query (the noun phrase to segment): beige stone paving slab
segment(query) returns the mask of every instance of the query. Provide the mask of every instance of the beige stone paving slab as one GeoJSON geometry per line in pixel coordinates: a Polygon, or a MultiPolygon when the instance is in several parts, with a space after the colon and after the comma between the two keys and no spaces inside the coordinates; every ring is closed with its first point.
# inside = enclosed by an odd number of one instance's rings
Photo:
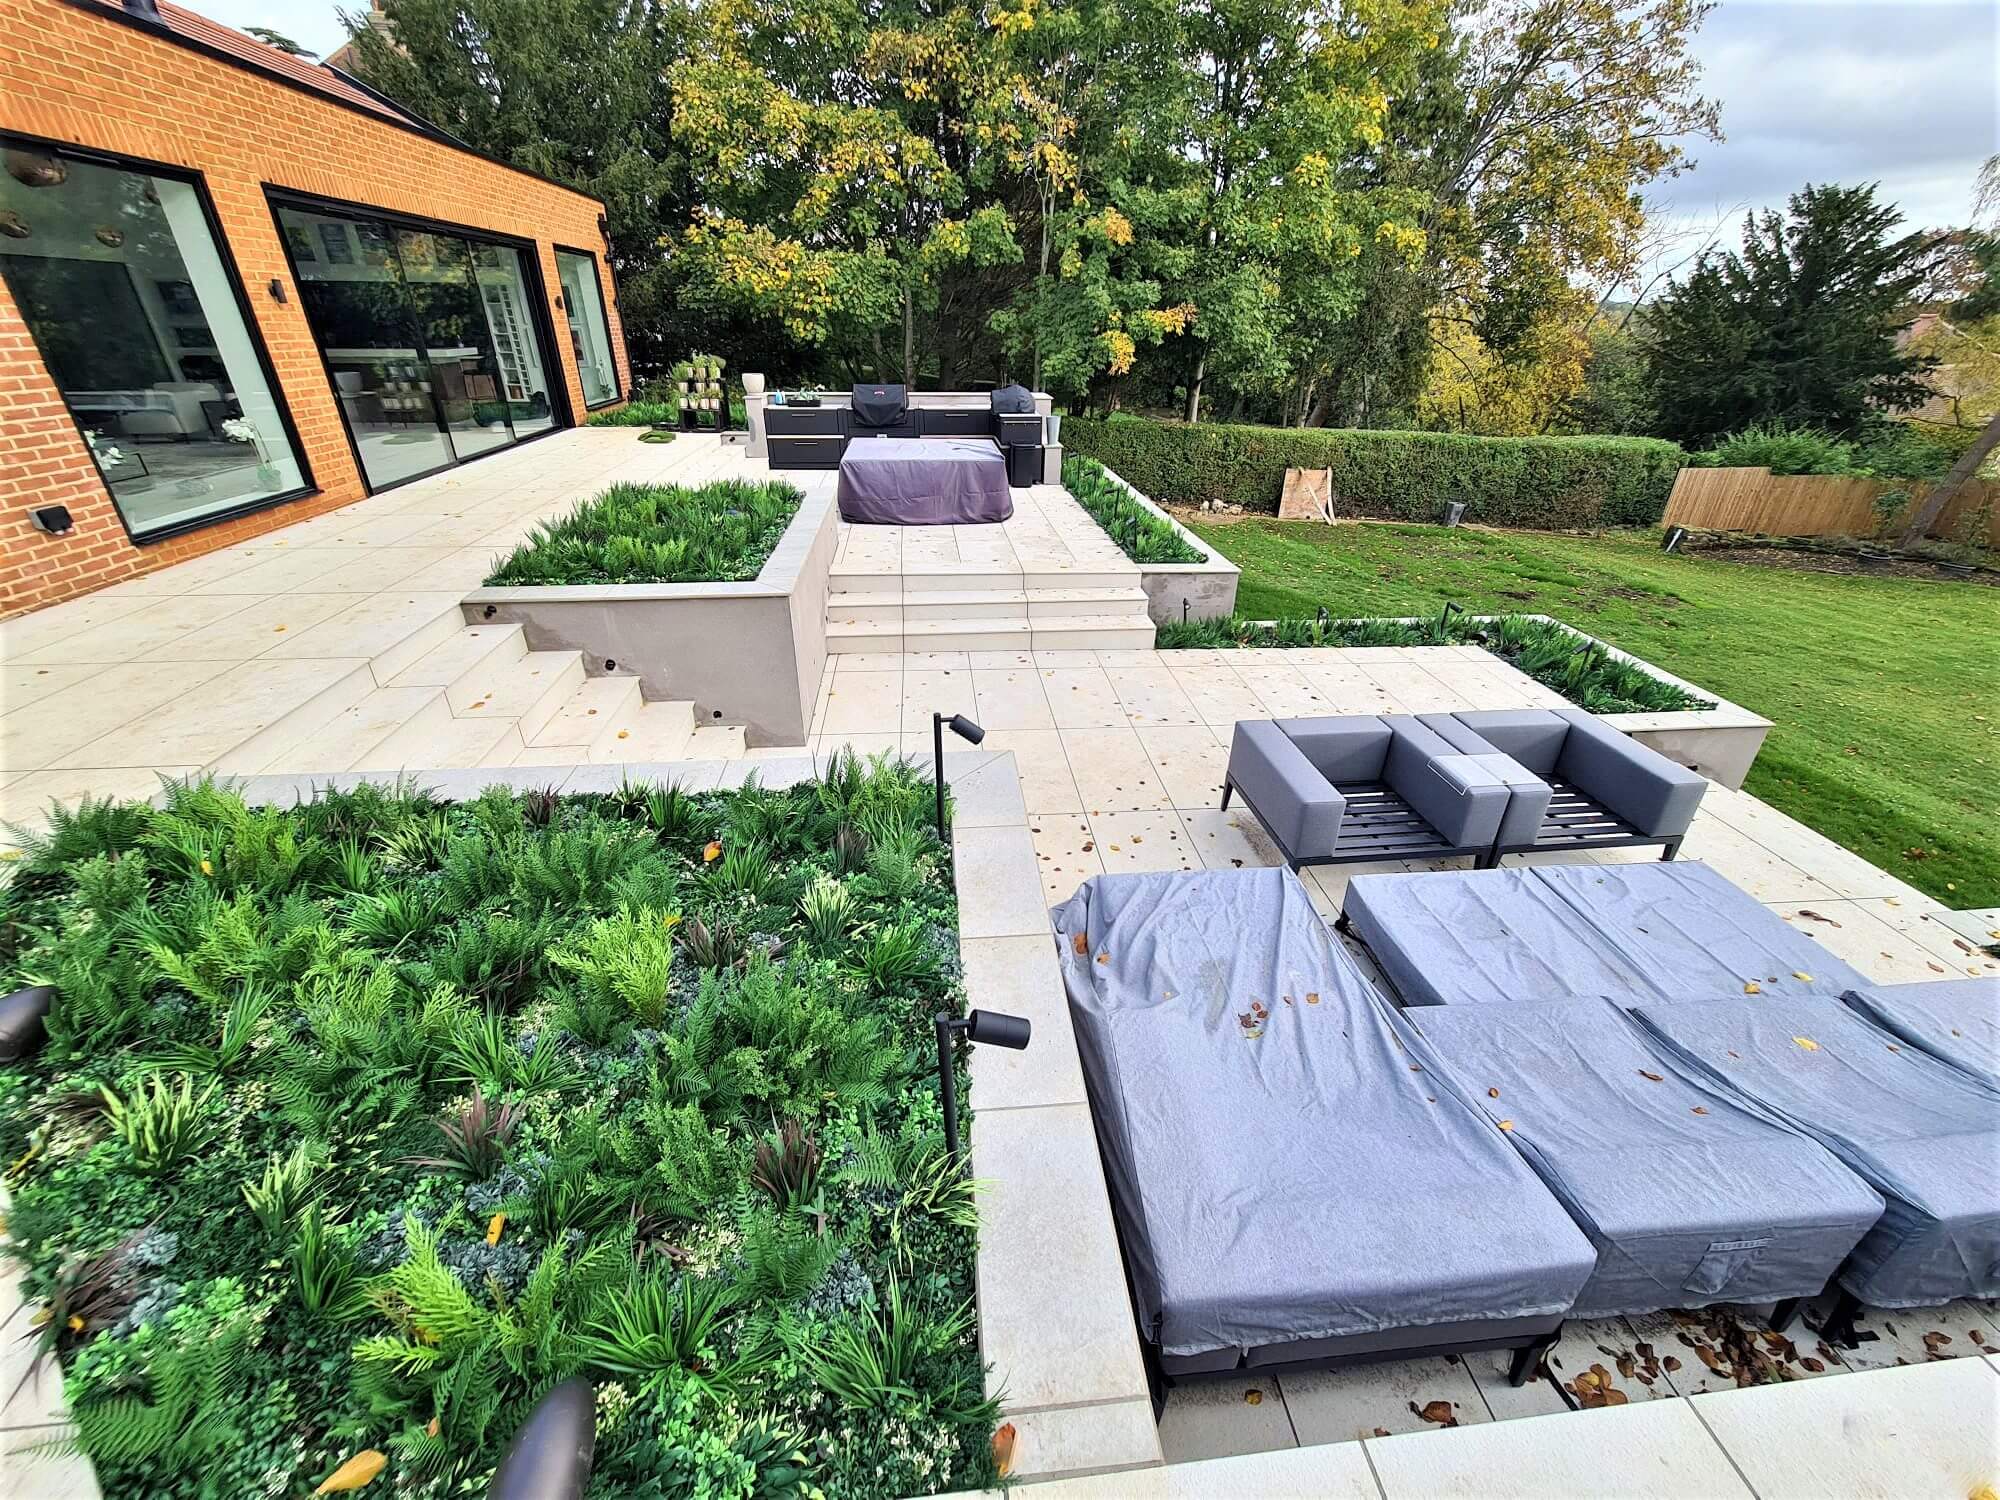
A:
{"type": "Polygon", "coordinates": [[[1031,814],[1081,812],[1083,805],[1070,766],[1062,734],[1053,730],[989,731],[981,747],[1013,754],[1028,810],[1031,814]]]}
{"type": "Polygon", "coordinates": [[[1262,701],[1251,686],[1227,665],[1199,671],[1173,670],[1176,680],[1204,723],[1227,734],[1239,720],[1269,717],[1262,701]]]}
{"type": "Polygon", "coordinates": [[[1420,667],[1408,666],[1372,666],[1364,669],[1369,679],[1382,689],[1397,706],[1393,711],[1412,714],[1440,712],[1466,706],[1457,691],[1420,667]]]}
{"type": "Polygon", "coordinates": [[[9,663],[0,667],[0,716],[24,708],[93,676],[104,670],[102,663],[64,665],[60,664],[20,665],[9,663]]]}
{"type": "Polygon", "coordinates": [[[1010,1478],[1018,1483],[1031,1483],[1042,1477],[1100,1475],[1161,1464],[1160,1440],[1149,1401],[1132,1401],[1013,1414],[1008,1420],[1015,1430],[1010,1478]]]}
{"type": "Polygon", "coordinates": [[[354,559],[355,553],[350,549],[327,546],[274,547],[270,553],[196,582],[183,592],[198,594],[270,595],[293,589],[324,591],[323,580],[354,559]]]}
{"type": "Polygon", "coordinates": [[[1040,879],[1036,855],[1027,827],[960,829],[954,835],[962,938],[1047,934],[1049,927],[1046,909],[1039,898],[1040,879]]]}
{"type": "Polygon", "coordinates": [[[1369,1440],[1363,1445],[1386,1500],[1612,1500],[1752,1500],[1752,1494],[1686,1401],[1663,1401],[1369,1440]]]}
{"type": "Polygon", "coordinates": [[[1163,809],[1172,805],[1146,750],[1133,729],[1074,729],[1062,732],[1062,741],[1084,810],[1094,814],[1101,811],[1163,809]]]}
{"type": "MultiPolygon", "coordinates": [[[[864,761],[883,754],[896,755],[902,753],[903,737],[900,733],[859,733],[855,734],[824,734],[811,737],[808,743],[808,751],[824,763],[841,750],[850,750],[864,761]]],[[[923,737],[924,759],[928,761],[929,744],[927,735],[923,737]]]]}
{"type": "Polygon", "coordinates": [[[969,668],[976,672],[1031,671],[1036,665],[1032,649],[996,649],[992,650],[971,650],[966,653],[969,668]]]}
{"type": "Polygon", "coordinates": [[[1766,1386],[1693,1399],[1691,1406],[1762,1500],[1824,1500],[1830,1496],[1877,1496],[1911,1500],[1963,1500],[2000,1482],[2000,1374],[1980,1359],[1855,1374],[1841,1379],[1766,1386]]]}
{"type": "Polygon", "coordinates": [[[32,705],[0,716],[0,770],[38,770],[58,765],[70,753],[161,706],[184,697],[228,670],[226,663],[130,663],[114,666],[45,697],[32,705]]]}
{"type": "Polygon", "coordinates": [[[1181,817],[1201,867],[1206,869],[1261,868],[1284,864],[1281,852],[1252,814],[1237,803],[1227,813],[1212,807],[1181,810],[1181,817]]]}
{"type": "Polygon", "coordinates": [[[78,663],[118,664],[153,654],[176,639],[236,615],[255,601],[238,596],[181,595],[134,601],[128,612],[11,658],[22,664],[78,663]]]}
{"type": "Polygon", "coordinates": [[[902,674],[898,672],[837,673],[827,698],[823,717],[815,729],[821,734],[900,733],[902,718],[902,674]]]}
{"type": "Polygon", "coordinates": [[[1036,1487],[1038,1500],[1211,1500],[1382,1500],[1360,1444],[1305,1448],[1289,1448],[1201,1462],[1178,1463],[1089,1478],[1068,1479],[1036,1487]]]}
{"type": "Polygon", "coordinates": [[[975,663],[971,673],[978,707],[977,718],[984,728],[1004,730],[1053,729],[1056,725],[1040,675],[1031,665],[1006,669],[981,668],[976,663],[978,653],[974,653],[975,663]]]}
{"type": "Polygon", "coordinates": [[[1202,868],[1201,860],[1177,812],[1171,809],[1094,812],[1088,818],[1092,836],[1107,873],[1190,872],[1202,868]]]}
{"type": "Polygon", "coordinates": [[[828,658],[828,669],[840,675],[856,673],[903,672],[909,659],[902,653],[857,653],[835,653],[828,658]]]}
{"type": "Polygon", "coordinates": [[[1159,1421],[1159,1438],[1163,1454],[1169,1465],[1295,1448],[1301,1440],[1294,1428],[1276,1377],[1231,1377],[1186,1382],[1172,1387],[1159,1421]]]}
{"type": "Polygon", "coordinates": [[[1951,967],[1878,918],[1861,903],[1841,900],[1769,904],[1786,922],[1877,983],[1899,983],[1952,977],[1963,971],[1951,967]]]}
{"type": "Polygon", "coordinates": [[[1163,668],[1123,670],[1109,674],[1112,686],[1134,727],[1191,726],[1203,724],[1203,717],[1171,671],[1163,668]]]}
{"type": "MultiPolygon", "coordinates": [[[[1554,1380],[1539,1373],[1517,1387],[1509,1379],[1512,1352],[1504,1350],[1479,1350],[1459,1356],[1492,1417],[1498,1421],[1562,1413],[1572,1409],[1554,1380]]],[[[1566,1337],[1574,1323],[1564,1325],[1566,1337]]],[[[1602,1354],[1594,1354],[1594,1358],[1601,1361],[1602,1354]]]]}
{"type": "MultiPolygon", "coordinates": [[[[53,761],[57,767],[149,766],[162,763],[206,765],[366,666],[364,660],[350,659],[282,661],[261,660],[232,665],[135,718],[88,741],[53,761]]],[[[155,670],[191,665],[207,671],[216,663],[183,664],[159,663],[155,670]]]]}
{"type": "Polygon", "coordinates": [[[272,651],[290,636],[353,606],[352,595],[290,592],[246,602],[239,596],[196,596],[245,604],[241,608],[205,628],[184,633],[150,651],[139,653],[141,659],[184,661],[245,661],[272,651]]]}
{"type": "Polygon", "coordinates": [[[1106,872],[1089,819],[1081,814],[1060,813],[1056,814],[1031,814],[1028,826],[1046,902],[1050,907],[1068,899],[1085,880],[1106,872]]]}
{"type": "Polygon", "coordinates": [[[1433,1426],[1417,1413],[1434,1402],[1446,1401],[1457,1424],[1470,1425],[1492,1420],[1478,1387],[1462,1361],[1444,1356],[1366,1364],[1345,1370],[1284,1375],[1280,1381],[1292,1424],[1301,1444],[1342,1442],[1395,1433],[1426,1431],[1433,1426]]]}
{"type": "MultiPolygon", "coordinates": [[[[461,622],[457,609],[460,593],[387,591],[355,602],[312,625],[287,632],[262,656],[277,659],[331,658],[356,657],[378,662],[394,648],[412,640],[423,625],[444,620],[446,631],[455,631],[461,622]]],[[[410,664],[406,660],[383,667],[385,677],[410,664]]],[[[408,658],[412,661],[437,642],[431,641],[408,658]]]]}
{"type": "Polygon", "coordinates": [[[1340,908],[1348,882],[1358,876],[1371,873],[1404,873],[1437,868],[1470,868],[1469,860],[1459,860],[1448,863],[1405,861],[1309,866],[1300,873],[1320,890],[1336,912],[1340,908]]]}
{"type": "MultiPolygon", "coordinates": [[[[168,765],[159,766],[38,770],[11,777],[0,789],[0,824],[37,828],[46,827],[49,803],[72,806],[86,795],[96,798],[147,799],[159,791],[161,777],[175,778],[194,775],[201,769],[196,764],[168,765]]],[[[0,826],[0,847],[12,846],[4,827],[0,826]]]]}
{"type": "Polygon", "coordinates": [[[1215,729],[1205,725],[1142,727],[1135,731],[1148,755],[1171,804],[1179,809],[1200,809],[1218,806],[1226,773],[1229,747],[1215,729]]]}
{"type": "MultiPolygon", "coordinates": [[[[1964,925],[1953,920],[1967,914],[1954,913],[1926,897],[1911,898],[1890,897],[1858,900],[1857,904],[1958,973],[1969,976],[2000,975],[2000,959],[1984,951],[1981,944],[1962,934],[1964,925]]],[[[1974,925],[1973,934],[1981,935],[1988,929],[1974,925]]]]}
{"type": "Polygon", "coordinates": [[[928,746],[932,728],[931,716],[934,712],[949,715],[959,713],[977,719],[977,704],[971,671],[962,669],[905,669],[902,675],[902,708],[900,728],[905,735],[919,735],[928,746]]]}
{"type": "MultiPolygon", "coordinates": [[[[2000,1350],[2000,1318],[1992,1305],[1969,1299],[1957,1299],[1941,1307],[1901,1309],[1862,1308],[1854,1325],[1860,1337],[1854,1348],[1837,1350],[1838,1361],[1849,1370],[1877,1370],[1950,1359],[1973,1358],[2000,1350]]],[[[1799,1328],[1801,1338],[1813,1335],[1799,1328]]]]}
{"type": "Polygon", "coordinates": [[[1024,1016],[1032,1026],[1031,1044],[1021,1052],[995,1047],[973,1047],[970,1057],[973,1105],[979,1111],[1087,1103],[1069,1012],[1052,940],[1047,934],[965,940],[962,944],[968,1007],[1024,1016]]]}
{"type": "Polygon", "coordinates": [[[1376,712],[1374,708],[1341,707],[1307,683],[1296,671],[1288,667],[1253,665],[1238,669],[1238,674],[1256,697],[1262,709],[1259,717],[1280,718],[1321,716],[1343,711],[1376,712]]]}
{"type": "MultiPolygon", "coordinates": [[[[1089,1109],[1079,1104],[986,1112],[976,1116],[972,1139],[973,1176],[985,1183],[977,1272],[982,1357],[993,1366],[990,1388],[1004,1389],[1006,1410],[1144,1399],[1147,1389],[1129,1302],[1104,1290],[1125,1285],[1089,1109]]],[[[961,880],[970,861],[959,860],[961,880]]]]}
{"type": "Polygon", "coordinates": [[[1707,812],[1698,812],[1682,847],[1680,857],[1703,860],[1757,900],[1766,903],[1797,900],[1819,902],[1841,899],[1832,888],[1788,861],[1768,851],[1749,837],[1707,812]]]}
{"type": "MultiPolygon", "coordinates": [[[[1055,727],[1063,730],[1094,727],[1113,728],[1125,726],[1129,722],[1127,710],[1113,686],[1109,675],[1101,668],[1091,666],[1083,668],[1064,667],[1040,669],[1042,684],[1055,727]]],[[[1059,653],[1037,653],[1037,661],[1059,653]]],[[[1060,653],[1068,656],[1085,655],[1090,653],[1060,653]]]]}
{"type": "MultiPolygon", "coordinates": [[[[981,749],[967,752],[962,748],[945,752],[945,780],[951,794],[953,823],[964,827],[1026,826],[1028,816],[1012,755],[981,749]]],[[[927,736],[919,748],[906,742],[905,753],[928,774],[932,747],[927,736]]]]}
{"type": "Polygon", "coordinates": [[[1800,868],[1843,897],[1885,896],[1919,897],[1923,894],[1894,874],[1882,870],[1809,827],[1748,794],[1713,785],[1703,798],[1703,808],[1766,850],[1800,868]]]}

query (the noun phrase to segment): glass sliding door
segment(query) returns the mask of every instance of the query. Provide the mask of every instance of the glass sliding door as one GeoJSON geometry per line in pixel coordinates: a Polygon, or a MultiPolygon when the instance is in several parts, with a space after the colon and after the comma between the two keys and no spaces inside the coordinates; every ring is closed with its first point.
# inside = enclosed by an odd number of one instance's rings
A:
{"type": "Polygon", "coordinates": [[[276,210],[311,323],[369,484],[377,489],[500,449],[556,425],[541,334],[533,312],[534,285],[517,248],[471,235],[280,201],[276,210]]]}
{"type": "Polygon", "coordinates": [[[586,405],[593,407],[615,401],[619,393],[616,367],[596,260],[592,254],[557,248],[555,256],[563,291],[563,304],[586,405]]]}
{"type": "Polygon", "coordinates": [[[308,488],[293,438],[194,181],[70,155],[57,148],[0,140],[0,269],[47,368],[83,432],[127,530],[141,542],[308,488]]]}

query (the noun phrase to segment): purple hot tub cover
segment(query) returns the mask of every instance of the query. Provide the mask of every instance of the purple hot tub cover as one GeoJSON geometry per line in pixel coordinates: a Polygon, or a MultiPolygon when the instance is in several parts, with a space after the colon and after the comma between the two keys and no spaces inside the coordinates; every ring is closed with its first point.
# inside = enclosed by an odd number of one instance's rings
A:
{"type": "Polygon", "coordinates": [[[1013,513],[1006,462],[998,446],[989,438],[855,438],[849,442],[841,460],[837,494],[840,517],[853,524],[928,525],[1005,522],[1013,513]]]}

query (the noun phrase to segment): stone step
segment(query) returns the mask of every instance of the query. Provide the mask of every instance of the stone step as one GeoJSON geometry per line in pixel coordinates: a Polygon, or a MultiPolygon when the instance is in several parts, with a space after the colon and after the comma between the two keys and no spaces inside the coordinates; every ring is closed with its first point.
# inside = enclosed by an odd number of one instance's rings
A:
{"type": "Polygon", "coordinates": [[[1029,618],[1037,622],[1047,618],[1126,616],[1147,616],[1149,603],[1146,591],[1135,582],[1129,586],[1111,586],[1035,587],[1027,591],[1029,618]]]}
{"type": "Polygon", "coordinates": [[[455,714],[461,717],[511,720],[518,724],[523,743],[540,731],[585,680],[581,653],[576,651],[531,652],[505,665],[490,660],[446,689],[455,714]],[[478,695],[466,699],[468,684],[478,695]]]}
{"type": "Polygon", "coordinates": [[[587,761],[589,747],[613,730],[617,720],[635,713],[643,701],[639,677],[630,675],[587,677],[540,730],[526,738],[527,749],[563,747],[573,751],[574,762],[587,761]]]}
{"type": "Polygon", "coordinates": [[[309,754],[327,726],[379,689],[368,665],[357,666],[261,730],[221,754],[204,769],[217,775],[250,775],[272,769],[281,761],[287,761],[292,769],[327,769],[309,754]]]}
{"type": "Polygon", "coordinates": [[[442,686],[409,686],[375,689],[339,711],[300,742],[282,748],[257,770],[272,773],[328,772],[354,768],[389,737],[410,728],[418,734],[439,733],[453,720],[442,686]]]}
{"type": "Polygon", "coordinates": [[[422,770],[473,767],[499,763],[496,757],[506,754],[509,743],[516,754],[521,744],[516,721],[507,717],[447,716],[438,722],[428,714],[402,725],[349,765],[349,769],[372,771],[422,770]]]}
{"type": "Polygon", "coordinates": [[[526,656],[528,649],[524,628],[520,624],[490,623],[464,627],[386,681],[385,686],[437,686],[446,688],[448,699],[457,710],[480,694],[473,688],[459,684],[486,670],[502,666],[526,656]]]}
{"type": "Polygon", "coordinates": [[[1032,649],[1039,651],[1074,650],[1152,650],[1155,645],[1155,626],[1142,612],[1138,615],[1086,615],[1041,617],[1032,620],[1032,649]]]}
{"type": "Polygon", "coordinates": [[[743,758],[746,751],[744,727],[736,725],[706,724],[695,729],[687,742],[682,758],[692,760],[731,760],[743,758]]]}
{"type": "Polygon", "coordinates": [[[586,761],[597,764],[646,761],[667,761],[688,758],[688,746],[695,731],[692,704],[677,700],[640,704],[617,715],[588,749],[586,761]]]}

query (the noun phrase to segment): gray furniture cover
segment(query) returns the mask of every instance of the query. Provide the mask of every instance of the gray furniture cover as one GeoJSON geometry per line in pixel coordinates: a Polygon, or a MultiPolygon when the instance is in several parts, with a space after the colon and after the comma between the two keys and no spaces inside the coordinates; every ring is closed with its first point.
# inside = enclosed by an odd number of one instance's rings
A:
{"type": "Polygon", "coordinates": [[[1698,997],[1807,994],[1833,999],[1868,980],[1700,861],[1550,865],[1492,870],[1361,875],[1347,883],[1342,915],[1379,962],[1405,1004],[1465,1004],[1603,996],[1627,1005],[1698,997]]]}
{"type": "Polygon", "coordinates": [[[1379,997],[1325,931],[1297,877],[1286,870],[1095,876],[1053,913],[1065,982],[1142,1331],[1162,1352],[1169,1373],[1284,1361],[1366,1347],[1372,1352],[1554,1329],[1596,1264],[1591,1245],[1492,1124],[1414,1067],[1379,997]]]}
{"type": "Polygon", "coordinates": [[[1847,991],[1842,998],[1854,1009],[1875,1024],[1993,1088],[2000,1091],[2000,978],[1966,978],[1887,985],[1868,985],[1847,991]]]}
{"type": "Polygon", "coordinates": [[[1411,857],[1489,851],[1508,803],[1508,784],[1475,757],[1463,755],[1413,716],[1347,715],[1235,723],[1222,803],[1226,810],[1232,793],[1241,794],[1292,865],[1344,861],[1391,861],[1411,857]]]}
{"type": "Polygon", "coordinates": [[[1729,1087],[1748,1108],[1761,1109],[1813,1136],[1886,1199],[1885,1214],[1857,1246],[1839,1280],[1860,1301],[1879,1307],[1933,1306],[1958,1298],[2000,1294],[2000,1095],[1918,1049],[1904,1045],[1843,1006],[1818,997],[1714,999],[1643,1008],[1632,1013],[1675,1062],[1698,1077],[1729,1087]]]}
{"type": "Polygon", "coordinates": [[[837,494],[840,517],[855,524],[923,525],[1002,522],[1014,513],[1005,459],[998,445],[989,438],[896,438],[858,437],[850,440],[841,458],[837,494]]]}
{"type": "Polygon", "coordinates": [[[1509,1121],[1508,1140],[1527,1158],[1597,1248],[1598,1266],[1571,1310],[1574,1317],[1602,1317],[1728,1302],[1756,1303],[1817,1294],[1885,1209],[1882,1198],[1817,1143],[1667,1064],[1618,1006],[1559,1002],[1477,1007],[1432,1007],[1397,1018],[1415,1054],[1496,1122],[1509,1121]]]}

